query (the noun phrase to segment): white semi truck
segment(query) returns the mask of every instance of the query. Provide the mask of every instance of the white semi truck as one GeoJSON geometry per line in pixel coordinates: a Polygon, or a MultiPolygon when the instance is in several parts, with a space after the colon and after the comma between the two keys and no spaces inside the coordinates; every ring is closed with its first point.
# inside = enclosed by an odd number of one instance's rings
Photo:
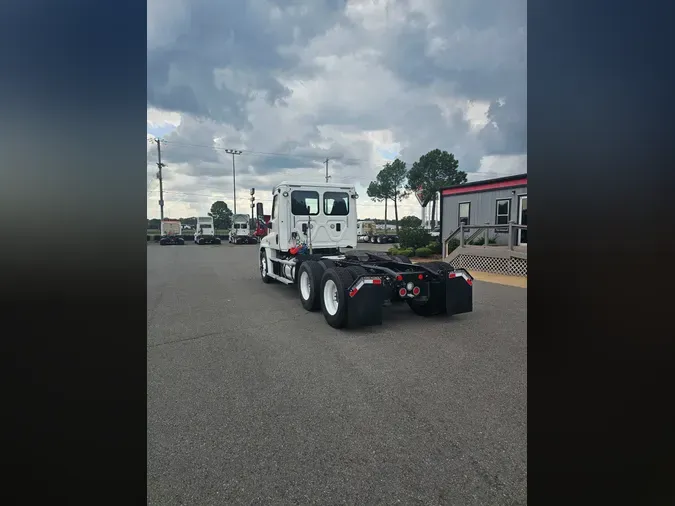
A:
{"type": "Polygon", "coordinates": [[[196,245],[213,244],[221,244],[221,239],[215,235],[215,230],[213,217],[207,216],[205,217],[198,217],[197,220],[196,230],[194,236],[194,241],[196,245]]]}
{"type": "Polygon", "coordinates": [[[168,245],[184,245],[184,240],[181,234],[182,230],[181,223],[179,220],[172,220],[164,219],[160,225],[160,238],[159,242],[161,246],[168,245]]]}
{"type": "Polygon", "coordinates": [[[405,301],[416,314],[426,316],[442,314],[453,315],[472,311],[472,277],[465,269],[456,269],[446,262],[435,262],[413,265],[407,257],[357,250],[356,192],[354,186],[333,184],[282,182],[273,189],[273,202],[268,234],[260,240],[259,267],[263,283],[279,282],[289,285],[296,285],[302,305],[308,311],[321,310],[327,323],[335,328],[382,324],[382,307],[391,303],[405,301]]]}
{"type": "Polygon", "coordinates": [[[371,220],[363,220],[357,222],[357,238],[359,242],[366,242],[382,244],[383,243],[391,243],[398,242],[399,238],[397,234],[377,233],[377,226],[375,222],[371,220]]]}
{"type": "Polygon", "coordinates": [[[232,218],[232,227],[229,234],[229,242],[235,244],[253,244],[257,243],[257,239],[253,234],[253,230],[250,229],[250,216],[246,214],[235,214],[232,218]]]}

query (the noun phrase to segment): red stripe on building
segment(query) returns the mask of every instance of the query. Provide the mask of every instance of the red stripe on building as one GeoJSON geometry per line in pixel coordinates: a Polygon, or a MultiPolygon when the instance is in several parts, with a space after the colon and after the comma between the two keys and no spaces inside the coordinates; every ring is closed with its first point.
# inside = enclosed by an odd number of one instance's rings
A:
{"type": "Polygon", "coordinates": [[[527,185],[527,178],[524,178],[515,180],[499,182],[488,183],[480,185],[475,185],[464,187],[460,187],[445,189],[442,191],[442,195],[445,196],[470,193],[489,190],[514,187],[527,185]]]}

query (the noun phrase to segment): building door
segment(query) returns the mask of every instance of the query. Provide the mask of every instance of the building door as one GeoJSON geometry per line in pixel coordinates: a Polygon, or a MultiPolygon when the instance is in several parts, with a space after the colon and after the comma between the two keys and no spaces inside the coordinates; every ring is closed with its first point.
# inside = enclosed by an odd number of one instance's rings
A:
{"type": "MultiPolygon", "coordinates": [[[[527,195],[520,195],[518,198],[518,224],[527,226],[527,195]]],[[[518,246],[527,246],[527,229],[518,229],[518,246]]]]}

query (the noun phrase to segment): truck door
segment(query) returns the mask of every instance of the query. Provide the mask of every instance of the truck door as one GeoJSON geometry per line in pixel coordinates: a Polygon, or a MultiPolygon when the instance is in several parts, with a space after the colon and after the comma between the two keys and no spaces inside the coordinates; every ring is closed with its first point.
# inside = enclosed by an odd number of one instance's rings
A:
{"type": "Polygon", "coordinates": [[[267,235],[269,239],[271,245],[279,245],[279,241],[280,227],[282,226],[281,221],[279,218],[280,214],[279,201],[279,194],[275,193],[273,197],[272,208],[270,219],[271,228],[268,231],[267,235]]]}

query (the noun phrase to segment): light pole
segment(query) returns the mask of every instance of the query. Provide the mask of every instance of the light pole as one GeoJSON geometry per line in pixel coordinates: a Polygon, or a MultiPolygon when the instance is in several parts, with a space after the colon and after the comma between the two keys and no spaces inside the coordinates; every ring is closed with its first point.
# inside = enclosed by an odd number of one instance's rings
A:
{"type": "Polygon", "coordinates": [[[236,180],[235,159],[235,155],[241,155],[243,151],[230,149],[226,149],[225,152],[232,155],[233,175],[233,196],[234,200],[233,209],[233,214],[236,214],[236,180]]]}

